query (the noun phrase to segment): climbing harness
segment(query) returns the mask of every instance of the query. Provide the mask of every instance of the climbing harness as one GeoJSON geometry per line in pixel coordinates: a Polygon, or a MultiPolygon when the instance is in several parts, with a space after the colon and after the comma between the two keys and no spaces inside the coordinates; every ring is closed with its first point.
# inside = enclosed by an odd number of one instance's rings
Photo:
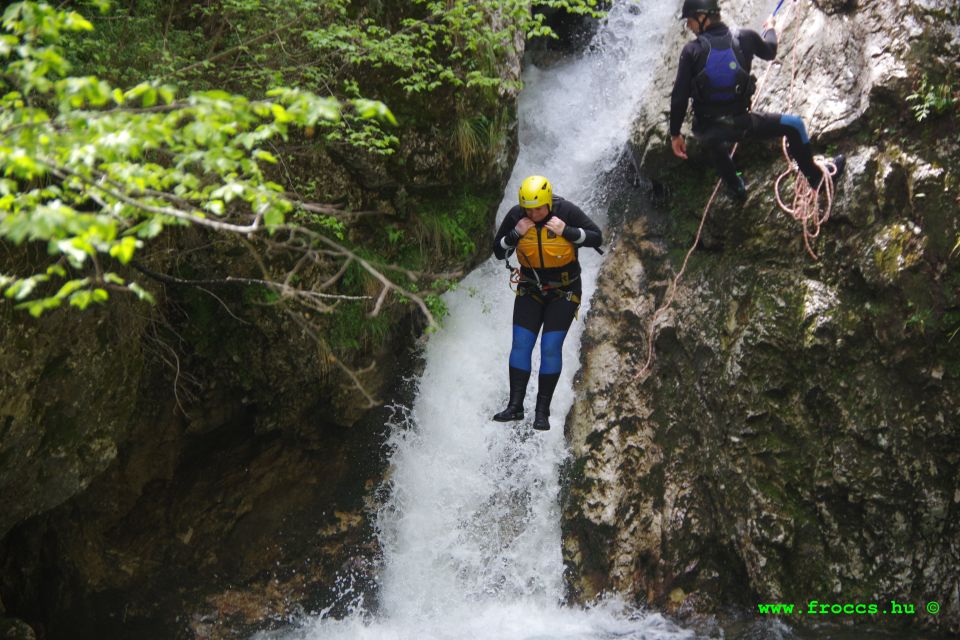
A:
{"type": "Polygon", "coordinates": [[[504,263],[507,270],[510,274],[509,279],[509,287],[515,294],[522,279],[522,275],[519,267],[513,267],[510,263],[508,258],[504,263]]]}
{"type": "Polygon", "coordinates": [[[532,271],[534,280],[524,276],[519,267],[513,267],[507,259],[505,263],[507,269],[510,273],[509,281],[511,290],[518,296],[529,295],[543,299],[548,296],[563,297],[580,305],[580,296],[565,288],[581,279],[579,275],[571,279],[567,273],[563,273],[561,281],[541,281],[535,270],[532,271]]]}
{"type": "MultiPolygon", "coordinates": [[[[820,227],[829,219],[833,201],[834,191],[832,176],[836,174],[837,168],[830,160],[815,160],[824,177],[816,189],[811,187],[787,152],[787,145],[785,137],[782,144],[788,167],[777,179],[774,185],[775,194],[779,206],[803,226],[805,248],[814,260],[818,259],[810,244],[819,235],[820,227]],[[794,178],[794,195],[791,206],[786,204],[780,190],[781,184],[791,174],[794,178]],[[820,194],[825,194],[826,204],[824,211],[820,210],[820,194]]],[[[700,240],[706,219],[723,181],[718,180],[706,204],[693,242],[686,254],[680,269],[669,286],[662,303],[652,315],[647,332],[647,358],[645,364],[633,379],[638,379],[649,373],[655,356],[654,341],[657,322],[670,307],[675,297],[679,282],[684,274],[691,256],[700,240]]],[[[796,79],[796,44],[791,51],[791,78],[788,96],[788,106],[792,105],[794,84],[796,79]]],[[[761,79],[757,84],[753,102],[761,95],[773,66],[772,61],[767,67],[761,79]]],[[[780,0],[771,16],[776,16],[785,1],[780,0]]],[[[731,158],[736,152],[739,142],[730,151],[731,158]]],[[[796,5],[797,0],[792,0],[791,9],[796,5]]]]}

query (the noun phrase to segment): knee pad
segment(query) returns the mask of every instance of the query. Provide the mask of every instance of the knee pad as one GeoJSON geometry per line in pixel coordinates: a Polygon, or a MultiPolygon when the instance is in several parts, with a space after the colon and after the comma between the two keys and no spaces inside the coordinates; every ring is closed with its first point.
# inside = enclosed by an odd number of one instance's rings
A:
{"type": "Polygon", "coordinates": [[[514,324],[512,346],[509,361],[509,366],[520,370],[529,372],[531,369],[531,361],[533,349],[538,335],[525,328],[514,324]]]}
{"type": "Polygon", "coordinates": [[[804,144],[809,144],[809,138],[803,120],[798,116],[795,115],[783,114],[780,119],[781,124],[795,129],[799,133],[800,141],[804,144]]]}
{"type": "Polygon", "coordinates": [[[544,332],[541,342],[541,357],[540,374],[559,374],[562,368],[562,346],[566,335],[566,331],[544,332]]]}

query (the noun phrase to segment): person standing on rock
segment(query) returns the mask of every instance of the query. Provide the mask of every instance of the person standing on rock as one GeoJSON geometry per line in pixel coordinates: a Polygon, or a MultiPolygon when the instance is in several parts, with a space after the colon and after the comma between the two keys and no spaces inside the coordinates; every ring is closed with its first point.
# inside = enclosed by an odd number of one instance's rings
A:
{"type": "MultiPolygon", "coordinates": [[[[680,134],[690,98],[694,109],[693,134],[703,143],[731,197],[742,202],[747,196],[746,186],[730,155],[730,148],[733,143],[745,138],[761,139],[786,137],[790,154],[813,189],[817,189],[823,178],[822,170],[814,161],[804,121],[796,115],[750,111],[750,104],[756,83],[750,72],[754,55],[766,61],[775,58],[778,45],[774,15],[764,22],[761,35],[750,29],[732,30],[722,22],[718,0],[685,0],[680,17],[698,38],[685,45],[681,54],[677,76],[672,90],[669,127],[673,154],[682,159],[687,159],[685,138],[680,134]]],[[[833,158],[836,169],[833,179],[839,179],[845,165],[845,156],[839,155],[833,158]]]]}
{"type": "Polygon", "coordinates": [[[530,176],[523,181],[519,190],[519,203],[508,212],[495,235],[494,252],[498,259],[507,259],[516,252],[520,266],[513,315],[513,338],[509,361],[510,394],[507,408],[493,416],[493,420],[504,422],[521,420],[527,384],[531,375],[532,352],[542,327],[539,381],[533,429],[548,431],[551,400],[561,372],[563,342],[579,308],[582,290],[578,254],[579,247],[592,247],[598,250],[602,240],[601,230],[581,209],[569,201],[553,196],[551,183],[544,176],[530,176]]]}

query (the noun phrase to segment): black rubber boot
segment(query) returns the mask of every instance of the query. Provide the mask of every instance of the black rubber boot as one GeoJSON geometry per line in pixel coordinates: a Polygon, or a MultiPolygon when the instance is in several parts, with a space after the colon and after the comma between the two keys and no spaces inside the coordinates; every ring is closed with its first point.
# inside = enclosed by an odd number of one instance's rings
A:
{"type": "Polygon", "coordinates": [[[551,397],[538,394],[535,410],[535,415],[532,427],[536,430],[545,431],[550,429],[550,423],[549,421],[551,397]]]}
{"type": "Polygon", "coordinates": [[[507,407],[502,411],[494,415],[492,419],[499,422],[508,422],[522,420],[524,416],[523,407],[527,384],[531,375],[529,371],[525,371],[511,367],[509,369],[510,395],[507,407]]]}
{"type": "Polygon", "coordinates": [[[835,186],[842,177],[845,171],[846,159],[843,154],[839,154],[832,159],[836,169],[836,173],[831,177],[835,186]]]}
{"type": "Polygon", "coordinates": [[[815,190],[821,182],[823,178],[822,172],[819,166],[815,163],[811,144],[808,142],[803,144],[788,144],[788,153],[792,159],[796,162],[801,172],[805,177],[810,187],[815,190]]]}
{"type": "Polygon", "coordinates": [[[748,193],[744,182],[741,176],[737,175],[735,180],[729,182],[725,181],[725,185],[729,196],[735,201],[741,203],[746,201],[748,193]]]}

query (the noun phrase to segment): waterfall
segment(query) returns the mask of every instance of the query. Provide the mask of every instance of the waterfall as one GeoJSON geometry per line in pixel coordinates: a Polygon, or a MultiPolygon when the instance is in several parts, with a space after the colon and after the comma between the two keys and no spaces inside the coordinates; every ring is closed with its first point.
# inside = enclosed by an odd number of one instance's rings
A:
{"type": "MultiPolygon", "coordinates": [[[[539,356],[536,349],[524,423],[506,425],[489,420],[506,403],[513,295],[503,263],[490,258],[445,296],[450,312],[443,330],[431,336],[425,350],[425,366],[412,407],[397,410],[389,443],[392,452],[386,503],[378,514],[377,528],[384,554],[379,605],[375,613],[361,610],[344,620],[318,618],[276,637],[309,640],[325,638],[396,640],[464,639],[519,640],[626,638],[660,639],[693,637],[657,615],[631,610],[613,598],[588,609],[565,606],[559,499],[559,469],[567,453],[562,423],[574,400],[571,381],[577,368],[580,338],[601,258],[593,250],[581,250],[585,299],[564,346],[564,369],[552,404],[552,430],[541,433],[530,429],[539,356]]],[[[603,227],[601,178],[616,166],[627,139],[633,114],[643,98],[666,31],[676,26],[677,1],[615,2],[585,54],[546,69],[527,67],[519,107],[520,152],[498,213],[498,223],[515,201],[520,182],[529,174],[543,174],[553,182],[554,193],[573,201],[603,227]]]]}

